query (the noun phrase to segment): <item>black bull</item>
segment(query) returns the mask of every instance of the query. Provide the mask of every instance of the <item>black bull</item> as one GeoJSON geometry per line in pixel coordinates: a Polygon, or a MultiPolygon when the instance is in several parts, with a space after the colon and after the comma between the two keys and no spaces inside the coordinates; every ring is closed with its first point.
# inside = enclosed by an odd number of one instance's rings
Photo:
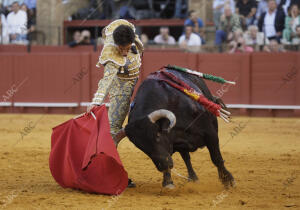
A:
{"type": "MultiPolygon", "coordinates": [[[[132,143],[150,157],[158,170],[163,172],[163,187],[174,188],[171,176],[171,170],[173,167],[172,153],[179,152],[183,159],[187,168],[189,179],[195,181],[199,179],[193,169],[190,159],[189,152],[193,152],[205,146],[208,148],[210,155],[212,161],[218,170],[219,178],[225,187],[234,186],[234,179],[230,172],[225,168],[223,159],[219,148],[218,127],[217,117],[210,113],[201,105],[183,93],[162,81],[147,78],[140,86],[137,93],[134,106],[130,112],[128,123],[125,128],[125,132],[132,143]]],[[[201,92],[211,101],[217,102],[216,98],[212,96],[208,88],[203,80],[197,76],[169,69],[168,71],[174,74],[197,91],[201,92]]]]}

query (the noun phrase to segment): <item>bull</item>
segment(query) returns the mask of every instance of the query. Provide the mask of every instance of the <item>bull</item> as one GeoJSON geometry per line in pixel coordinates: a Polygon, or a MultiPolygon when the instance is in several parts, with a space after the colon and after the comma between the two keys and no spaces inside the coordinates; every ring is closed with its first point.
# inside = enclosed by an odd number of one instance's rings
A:
{"type": "MultiPolygon", "coordinates": [[[[171,170],[173,167],[172,153],[179,152],[186,165],[189,180],[197,182],[198,178],[192,166],[189,152],[193,152],[200,148],[207,147],[209,151],[212,162],[217,167],[219,178],[226,188],[236,185],[234,179],[230,172],[226,168],[220,150],[218,132],[218,124],[217,117],[209,112],[201,105],[180,91],[162,81],[148,77],[140,86],[134,100],[134,105],[129,114],[128,123],[115,139],[116,143],[126,135],[133,144],[151,158],[157,169],[163,173],[163,179],[162,186],[168,188],[175,188],[171,175],[171,170]]],[[[166,72],[170,72],[210,100],[223,106],[226,106],[219,100],[211,94],[203,79],[193,75],[166,68],[166,72]]]]}

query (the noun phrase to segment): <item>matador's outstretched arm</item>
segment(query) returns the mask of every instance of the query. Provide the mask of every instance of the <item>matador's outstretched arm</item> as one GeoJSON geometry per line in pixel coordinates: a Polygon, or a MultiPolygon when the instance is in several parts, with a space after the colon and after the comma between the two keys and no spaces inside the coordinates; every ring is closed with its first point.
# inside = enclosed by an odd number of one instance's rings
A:
{"type": "Polygon", "coordinates": [[[104,74],[103,78],[99,81],[98,85],[98,89],[96,93],[95,92],[94,97],[91,104],[94,105],[100,105],[104,102],[103,101],[107,95],[111,87],[112,83],[118,72],[118,66],[111,62],[108,62],[105,66],[104,70],[104,74]]]}

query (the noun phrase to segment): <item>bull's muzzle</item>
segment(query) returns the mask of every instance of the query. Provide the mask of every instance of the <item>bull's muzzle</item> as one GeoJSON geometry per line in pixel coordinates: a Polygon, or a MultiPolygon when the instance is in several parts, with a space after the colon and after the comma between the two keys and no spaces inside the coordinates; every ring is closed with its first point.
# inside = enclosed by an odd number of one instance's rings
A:
{"type": "Polygon", "coordinates": [[[166,156],[158,155],[152,156],[150,157],[155,165],[158,171],[162,172],[166,170],[174,168],[173,167],[173,162],[172,158],[169,154],[166,156]]]}

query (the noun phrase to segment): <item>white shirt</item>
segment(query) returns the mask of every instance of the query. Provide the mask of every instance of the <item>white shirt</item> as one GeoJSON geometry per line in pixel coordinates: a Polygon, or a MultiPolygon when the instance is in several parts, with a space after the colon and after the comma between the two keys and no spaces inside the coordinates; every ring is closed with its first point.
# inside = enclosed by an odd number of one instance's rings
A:
{"type": "Polygon", "coordinates": [[[27,15],[24,11],[20,10],[16,13],[12,12],[9,13],[7,17],[7,21],[8,33],[11,34],[17,34],[15,33],[22,34],[26,34],[27,32],[27,15]]]}
{"type": "Polygon", "coordinates": [[[268,11],[266,14],[264,20],[264,25],[266,37],[269,37],[276,36],[275,21],[276,14],[276,10],[272,12],[272,13],[271,15],[268,11]]]}
{"type": "Polygon", "coordinates": [[[227,2],[230,6],[233,14],[234,12],[235,14],[235,4],[234,0],[214,0],[213,3],[213,9],[216,10],[216,6],[217,7],[221,5],[224,5],[217,11],[221,11],[219,12],[224,13],[224,6],[227,2]]]}
{"type": "Polygon", "coordinates": [[[187,42],[187,46],[201,46],[201,41],[200,37],[196,34],[195,33],[191,33],[191,34],[188,40],[187,41],[186,39],[186,38],[185,34],[180,36],[178,43],[181,44],[184,40],[185,42],[185,39],[187,42]]]}
{"type": "Polygon", "coordinates": [[[160,35],[155,36],[154,41],[155,43],[160,44],[165,44],[172,45],[176,44],[176,42],[174,38],[175,37],[170,36],[169,34],[168,39],[169,40],[164,40],[162,36],[163,35],[158,34],[160,35]]]}
{"type": "Polygon", "coordinates": [[[0,35],[0,44],[8,44],[9,42],[9,37],[7,29],[7,25],[5,16],[2,13],[0,17],[1,19],[2,29],[1,28],[0,31],[2,30],[2,35],[1,33],[0,35]]]}
{"type": "Polygon", "coordinates": [[[292,29],[293,32],[296,33],[296,28],[299,24],[300,26],[300,16],[297,16],[293,22],[292,29]]]}
{"type": "Polygon", "coordinates": [[[269,44],[269,40],[266,38],[264,41],[264,33],[260,32],[257,32],[256,37],[255,39],[252,38],[249,31],[247,31],[243,36],[245,40],[246,45],[260,45],[269,44]]]}

